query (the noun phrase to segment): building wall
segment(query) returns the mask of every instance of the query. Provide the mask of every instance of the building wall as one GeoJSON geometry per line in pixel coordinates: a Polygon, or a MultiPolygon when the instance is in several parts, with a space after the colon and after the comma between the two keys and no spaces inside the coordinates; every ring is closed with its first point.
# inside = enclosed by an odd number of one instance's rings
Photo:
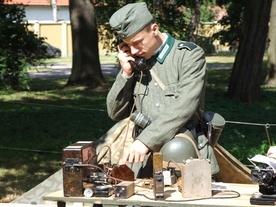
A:
{"type": "Polygon", "coordinates": [[[70,22],[56,22],[50,21],[48,22],[44,21],[40,22],[36,21],[29,21],[29,29],[39,36],[37,37],[41,37],[45,38],[45,41],[52,45],[61,49],[62,53],[62,57],[72,56],[72,44],[71,27],[70,22]]]}
{"type": "MultiPolygon", "coordinates": [[[[53,11],[51,6],[26,6],[25,9],[26,15],[26,19],[29,21],[53,21],[53,11]]],[[[67,7],[58,7],[57,12],[57,17],[58,21],[70,21],[69,8],[67,7]]]]}
{"type": "Polygon", "coordinates": [[[52,45],[61,49],[62,53],[62,57],[72,56],[72,45],[71,28],[70,21],[69,6],[58,6],[57,11],[57,16],[58,22],[54,21],[52,6],[36,6],[30,5],[32,6],[26,6],[25,9],[26,19],[30,25],[29,29],[33,31],[40,37],[45,38],[45,41],[52,45]]]}
{"type": "MultiPolygon", "coordinates": [[[[40,37],[46,38],[45,39],[45,41],[50,44],[61,49],[62,55],[62,57],[65,57],[72,56],[73,52],[72,46],[72,42],[71,25],[69,21],[56,22],[50,21],[40,21],[42,22],[36,21],[28,21],[29,25],[28,29],[32,31],[40,37]]],[[[98,44],[99,46],[99,50],[100,54],[106,54],[107,51],[103,49],[103,45],[100,41],[98,44]]]]}
{"type": "MultiPolygon", "coordinates": [[[[29,25],[28,28],[40,37],[44,37],[46,42],[56,47],[61,49],[62,53],[62,57],[72,56],[72,41],[71,28],[70,19],[69,6],[57,6],[57,17],[58,21],[56,23],[54,20],[53,10],[51,5],[41,5],[41,6],[37,5],[27,5],[23,8],[25,8],[25,13],[26,17],[25,18],[29,25]]],[[[102,49],[102,45],[99,41],[99,49],[100,53],[106,53],[102,49]]]]}

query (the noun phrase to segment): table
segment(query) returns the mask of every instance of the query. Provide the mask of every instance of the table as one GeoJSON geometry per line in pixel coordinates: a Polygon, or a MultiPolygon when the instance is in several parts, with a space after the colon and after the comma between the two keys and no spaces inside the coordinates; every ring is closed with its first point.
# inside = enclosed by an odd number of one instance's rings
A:
{"type": "Polygon", "coordinates": [[[112,197],[92,197],[88,198],[84,197],[64,197],[62,190],[55,192],[43,197],[44,200],[52,201],[56,201],[58,207],[65,207],[67,202],[76,202],[86,204],[98,204],[120,206],[134,205],[145,206],[181,207],[185,206],[194,207],[200,207],[213,206],[228,207],[239,206],[239,207],[252,206],[253,207],[258,205],[250,205],[250,198],[254,192],[258,191],[258,184],[239,184],[229,183],[224,185],[226,185],[228,190],[232,190],[238,192],[241,196],[237,198],[226,198],[226,196],[232,196],[236,195],[232,192],[223,192],[215,195],[211,198],[183,198],[181,193],[176,188],[168,187],[165,188],[165,195],[164,200],[154,200],[154,196],[151,189],[147,189],[139,187],[135,187],[136,194],[132,196],[127,199],[120,199],[112,197]],[[147,198],[141,195],[145,195],[153,199],[152,200],[147,198]]]}

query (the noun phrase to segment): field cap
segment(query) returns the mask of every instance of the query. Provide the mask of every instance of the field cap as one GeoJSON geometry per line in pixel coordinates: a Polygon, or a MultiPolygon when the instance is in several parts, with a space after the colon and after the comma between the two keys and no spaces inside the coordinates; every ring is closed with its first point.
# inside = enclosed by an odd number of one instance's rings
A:
{"type": "Polygon", "coordinates": [[[148,11],[146,3],[142,2],[143,3],[136,3],[128,4],[123,7],[114,13],[111,17],[109,21],[109,22],[111,26],[118,34],[120,38],[124,39],[129,37],[139,32],[140,31],[147,25],[151,22],[153,18],[150,12],[148,11]]]}

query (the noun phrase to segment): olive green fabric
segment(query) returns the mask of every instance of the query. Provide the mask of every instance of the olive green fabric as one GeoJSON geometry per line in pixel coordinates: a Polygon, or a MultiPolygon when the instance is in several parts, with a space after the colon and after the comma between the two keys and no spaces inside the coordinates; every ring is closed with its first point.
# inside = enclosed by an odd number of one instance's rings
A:
{"type": "Polygon", "coordinates": [[[117,11],[112,15],[109,21],[109,22],[111,26],[118,34],[120,38],[124,39],[129,37],[139,32],[140,31],[147,25],[151,22],[153,18],[150,12],[148,11],[146,3],[142,2],[144,3],[138,3],[128,4],[117,11]]]}

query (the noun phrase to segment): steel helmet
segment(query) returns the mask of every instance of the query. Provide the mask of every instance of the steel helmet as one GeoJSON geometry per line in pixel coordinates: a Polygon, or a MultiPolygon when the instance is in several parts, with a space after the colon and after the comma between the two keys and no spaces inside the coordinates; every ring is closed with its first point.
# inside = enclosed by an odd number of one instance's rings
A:
{"type": "Polygon", "coordinates": [[[169,162],[170,160],[174,161],[178,163],[183,163],[183,159],[184,161],[190,158],[198,158],[197,152],[193,144],[191,141],[182,137],[176,137],[174,138],[165,144],[161,147],[160,152],[162,152],[164,161],[169,162]]]}

